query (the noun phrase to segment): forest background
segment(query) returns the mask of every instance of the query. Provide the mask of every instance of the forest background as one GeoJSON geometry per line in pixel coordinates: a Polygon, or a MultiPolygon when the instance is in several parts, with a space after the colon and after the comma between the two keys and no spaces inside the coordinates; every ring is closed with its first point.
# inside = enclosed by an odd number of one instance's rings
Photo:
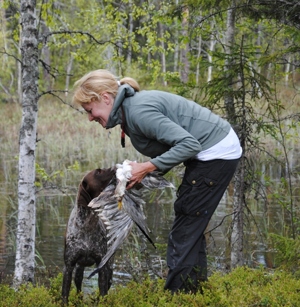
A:
{"type": "MultiPolygon", "coordinates": [[[[267,208],[270,199],[275,200],[282,206],[288,220],[281,237],[266,235],[267,240],[272,239],[281,258],[281,264],[285,264],[294,272],[298,270],[299,260],[297,254],[299,247],[299,190],[297,186],[299,179],[299,82],[300,19],[299,15],[300,5],[297,1],[268,1],[264,0],[250,1],[91,1],[71,1],[67,4],[55,1],[7,1],[1,0],[1,33],[0,50],[1,58],[0,85],[1,89],[0,96],[1,104],[9,105],[14,111],[17,104],[23,112],[20,132],[19,191],[22,169],[22,138],[26,129],[26,114],[37,118],[38,105],[52,103],[59,114],[59,104],[70,105],[72,84],[86,72],[99,68],[107,68],[119,77],[130,76],[136,79],[143,89],[161,89],[182,95],[213,110],[232,123],[239,135],[244,152],[243,158],[234,180],[231,236],[230,243],[232,268],[245,264],[245,247],[247,242],[244,236],[244,227],[252,215],[247,204],[254,200],[263,200],[267,208]],[[280,169],[274,178],[268,168],[274,162],[280,169]],[[33,96],[27,95],[35,87],[33,96]],[[26,22],[31,18],[35,21],[31,24],[26,22]],[[34,52],[26,53],[33,46],[34,52]],[[35,112],[28,112],[28,106],[35,112]]],[[[35,195],[38,176],[49,182],[49,174],[58,173],[68,168],[70,160],[56,170],[42,163],[37,165],[33,154],[31,169],[34,173],[31,190],[35,195]]],[[[28,235],[34,247],[34,231],[26,229],[28,235]]],[[[28,209],[28,204],[18,197],[19,212],[23,203],[28,209]]],[[[31,194],[32,211],[34,214],[35,196],[31,194]]],[[[33,144],[37,143],[38,137],[33,133],[33,144]]],[[[1,130],[1,137],[6,136],[6,132],[1,130]]],[[[38,125],[34,118],[32,126],[38,125]]],[[[19,228],[19,234],[25,231],[19,228]]],[[[16,280],[25,278],[21,275],[16,280]]]]}

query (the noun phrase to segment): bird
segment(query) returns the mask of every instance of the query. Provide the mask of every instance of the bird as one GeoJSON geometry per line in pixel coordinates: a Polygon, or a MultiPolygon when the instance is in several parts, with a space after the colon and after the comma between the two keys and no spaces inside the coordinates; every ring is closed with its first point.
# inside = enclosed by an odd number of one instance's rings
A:
{"type": "Polygon", "coordinates": [[[115,196],[117,197],[118,203],[118,209],[121,209],[122,207],[122,199],[125,193],[127,183],[130,179],[132,175],[131,174],[132,168],[130,164],[131,161],[130,161],[126,159],[122,164],[116,164],[117,169],[116,174],[117,179],[118,181],[117,185],[115,189],[115,196]]]}
{"type": "Polygon", "coordinates": [[[143,188],[152,189],[174,188],[174,185],[163,177],[161,173],[157,171],[150,172],[144,177],[141,183],[126,191],[126,185],[131,177],[131,168],[129,160],[125,160],[122,164],[116,164],[117,169],[116,174],[105,189],[101,192],[99,196],[93,199],[88,206],[92,208],[97,212],[99,217],[102,221],[106,228],[108,243],[107,241],[108,249],[98,267],[87,277],[90,278],[100,271],[100,270],[115,253],[129,235],[133,226],[136,225],[155,248],[155,245],[150,236],[150,231],[146,223],[143,207],[146,203],[142,198],[142,192],[143,188]]]}

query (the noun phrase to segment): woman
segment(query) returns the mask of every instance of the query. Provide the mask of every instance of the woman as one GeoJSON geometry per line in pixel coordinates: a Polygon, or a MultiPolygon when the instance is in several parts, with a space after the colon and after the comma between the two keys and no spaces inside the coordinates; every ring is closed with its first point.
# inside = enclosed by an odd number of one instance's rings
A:
{"type": "Polygon", "coordinates": [[[89,120],[99,122],[106,130],[120,124],[125,134],[129,136],[134,147],[144,155],[150,157],[149,161],[142,163],[132,163],[132,176],[127,188],[129,189],[141,181],[146,174],[157,169],[165,173],[178,164],[183,163],[186,167],[184,176],[178,191],[178,197],[174,204],[175,218],[173,226],[169,236],[167,254],[167,262],[169,269],[165,287],[174,293],[179,290],[196,292],[200,282],[207,280],[206,243],[204,233],[210,219],[222,197],[233,176],[242,153],[239,140],[229,123],[207,109],[180,96],[160,91],[140,91],[138,83],[133,78],[124,78],[118,81],[116,77],[107,70],[96,70],[87,74],[75,83],[74,103],[79,104],[87,111],[89,120]]]}

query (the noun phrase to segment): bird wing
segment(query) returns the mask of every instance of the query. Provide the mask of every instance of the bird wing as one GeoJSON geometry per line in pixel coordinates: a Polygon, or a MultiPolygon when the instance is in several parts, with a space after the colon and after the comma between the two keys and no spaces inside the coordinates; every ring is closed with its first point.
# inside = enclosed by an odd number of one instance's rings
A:
{"type": "Polygon", "coordinates": [[[115,254],[116,250],[120,247],[128,236],[134,224],[131,218],[123,210],[119,210],[116,203],[117,210],[121,213],[115,214],[115,219],[105,226],[107,226],[107,236],[109,240],[108,243],[108,249],[106,254],[105,254],[97,268],[90,274],[88,278],[90,278],[100,271],[100,270],[111,258],[115,254]]]}
{"type": "Polygon", "coordinates": [[[107,252],[96,269],[87,277],[90,278],[96,274],[107,262],[114,255],[116,251],[123,243],[130,233],[135,223],[142,232],[151,243],[155,248],[155,246],[149,235],[149,231],[146,222],[142,206],[144,202],[140,197],[140,193],[136,191],[135,192],[130,190],[125,192],[122,202],[122,208],[118,209],[118,201],[113,193],[114,189],[112,188],[107,188],[96,199],[91,202],[94,209],[98,214],[100,218],[103,222],[106,228],[108,241],[108,248],[107,252]]]}
{"type": "Polygon", "coordinates": [[[156,247],[154,243],[150,237],[150,231],[146,223],[146,218],[143,211],[143,205],[146,203],[142,200],[141,196],[141,192],[138,190],[132,189],[126,191],[123,200],[123,207],[124,209],[145,236],[154,247],[155,249],[156,247]]]}
{"type": "Polygon", "coordinates": [[[149,189],[162,189],[167,187],[175,189],[173,188],[175,188],[173,184],[164,178],[161,173],[157,171],[154,171],[149,173],[142,179],[141,184],[145,187],[149,189]]]}
{"type": "MultiPolygon", "coordinates": [[[[122,202],[122,208],[119,210],[118,203],[118,198],[115,194],[117,180],[114,178],[98,197],[94,198],[89,204],[88,206],[94,209],[105,226],[106,230],[108,249],[97,268],[92,272],[88,278],[90,278],[96,274],[107,262],[114,255],[116,251],[123,243],[130,233],[134,223],[132,216],[137,215],[139,220],[141,216],[139,205],[136,207],[135,201],[138,201],[138,196],[127,197],[128,191],[125,192],[122,202]],[[124,208],[137,208],[132,211],[131,209],[127,210],[124,208]]],[[[142,226],[142,230],[147,227],[142,226]]]]}
{"type": "MultiPolygon", "coordinates": [[[[113,179],[98,197],[94,198],[89,204],[98,214],[106,228],[108,241],[108,250],[97,268],[87,277],[90,278],[96,274],[107,262],[114,254],[119,247],[129,235],[134,224],[138,227],[154,247],[156,247],[149,234],[150,232],[147,226],[145,216],[143,210],[144,200],[143,202],[141,191],[138,189],[133,188],[129,190],[122,190],[122,205],[121,210],[118,206],[118,201],[120,198],[117,187],[119,182],[115,176],[113,179]]],[[[151,172],[145,176],[141,183],[145,187],[149,189],[170,187],[174,188],[175,187],[157,172],[151,172]]]]}

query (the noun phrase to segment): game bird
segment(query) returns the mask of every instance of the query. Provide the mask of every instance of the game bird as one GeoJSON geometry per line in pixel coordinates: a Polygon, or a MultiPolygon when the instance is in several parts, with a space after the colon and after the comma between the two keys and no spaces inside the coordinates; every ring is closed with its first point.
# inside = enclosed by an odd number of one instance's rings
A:
{"type": "Polygon", "coordinates": [[[100,270],[114,254],[118,248],[130,234],[133,225],[136,225],[142,232],[154,247],[156,246],[150,237],[143,210],[144,201],[142,198],[142,188],[153,189],[174,188],[173,184],[166,180],[159,172],[155,171],[148,174],[144,177],[141,183],[126,191],[126,186],[131,177],[131,170],[130,161],[126,160],[121,164],[117,164],[117,169],[116,174],[107,186],[98,197],[94,198],[89,204],[89,207],[93,208],[98,214],[106,228],[108,243],[107,241],[108,249],[106,255],[103,257],[101,262],[96,269],[92,272],[88,278],[90,278],[100,271],[100,270]]]}

